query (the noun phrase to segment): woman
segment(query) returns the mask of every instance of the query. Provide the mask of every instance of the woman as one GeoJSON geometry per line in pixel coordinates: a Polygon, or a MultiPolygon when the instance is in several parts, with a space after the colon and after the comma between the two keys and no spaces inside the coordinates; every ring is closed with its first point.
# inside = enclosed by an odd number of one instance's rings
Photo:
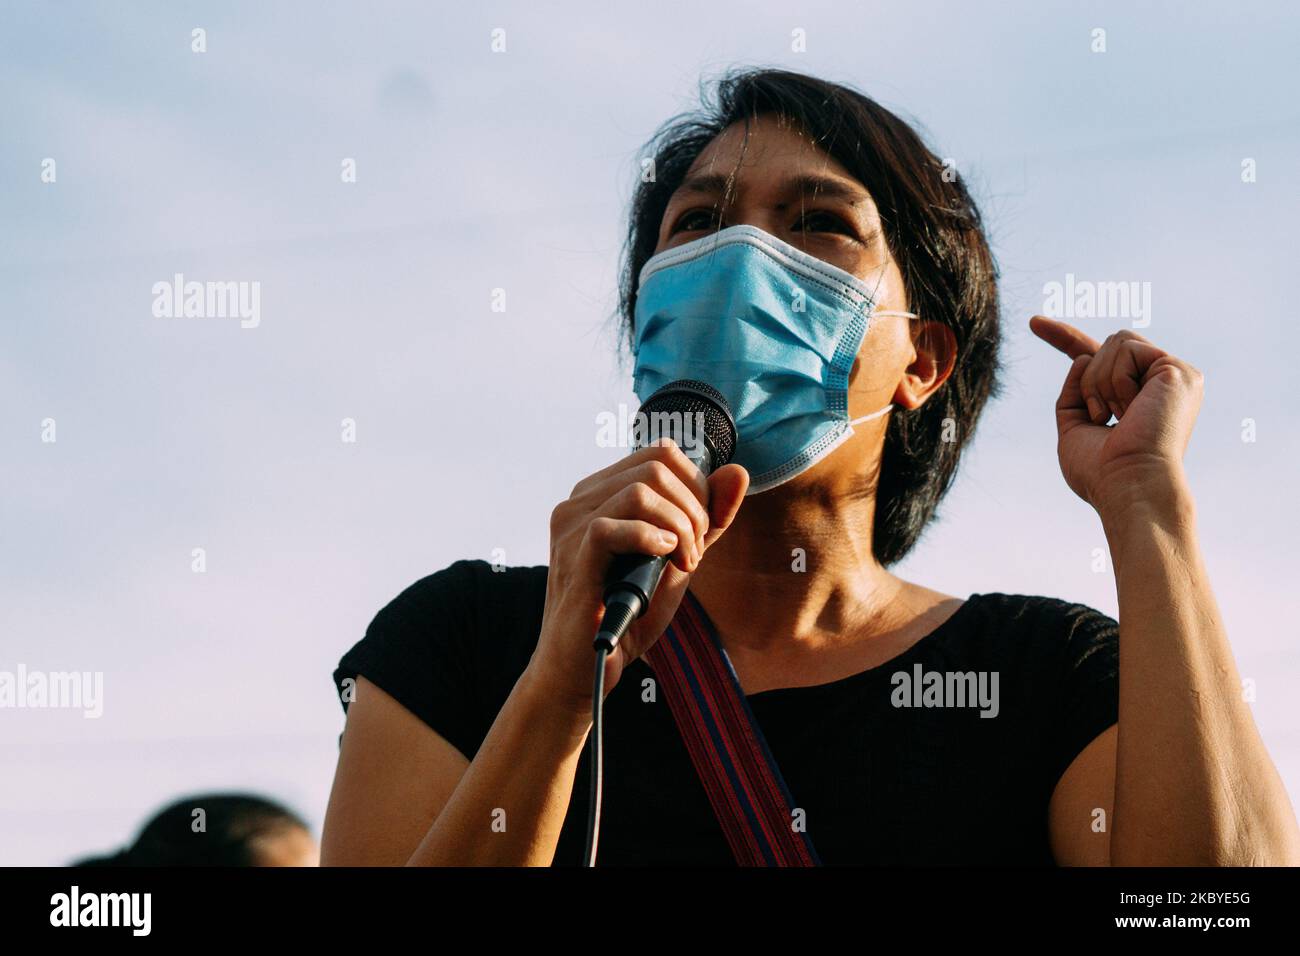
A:
{"type": "Polygon", "coordinates": [[[968,191],[902,121],[857,92],[797,74],[766,70],[729,76],[704,114],[671,124],[653,142],[654,173],[634,197],[623,289],[624,316],[636,350],[639,397],[669,378],[705,378],[731,400],[741,435],[735,461],[703,478],[671,442],[643,449],[580,481],[552,513],[550,567],[501,569],[463,560],[415,584],[384,609],[334,673],[349,713],[322,843],[324,864],[576,864],[583,858],[594,636],[611,555],[668,554],[672,561],[650,607],[606,663],[604,798],[598,863],[731,863],[733,857],[644,656],[689,598],[710,621],[821,860],[826,863],[1291,864],[1300,860],[1295,815],[1248,711],[1198,548],[1182,456],[1201,398],[1201,373],[1138,335],[1122,331],[1100,344],[1066,324],[1035,316],[1032,331],[1072,360],[1056,405],[1059,461],[1068,486],[1099,512],[1118,580],[1119,624],[1092,609],[1046,597],[980,593],[964,600],[897,577],[887,569],[910,550],[940,502],[987,398],[995,393],[999,336],[994,264],[968,191]],[[924,706],[899,687],[930,672],[979,675],[981,707],[924,706]],[[796,383],[819,382],[821,407],[796,383]]]}

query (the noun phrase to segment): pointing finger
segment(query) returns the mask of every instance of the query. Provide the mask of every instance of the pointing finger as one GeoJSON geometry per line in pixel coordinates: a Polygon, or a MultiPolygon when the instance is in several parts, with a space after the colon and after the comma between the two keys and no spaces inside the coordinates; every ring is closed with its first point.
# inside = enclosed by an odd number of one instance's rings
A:
{"type": "Polygon", "coordinates": [[[1077,358],[1081,355],[1093,355],[1102,347],[1097,341],[1069,324],[1040,315],[1034,315],[1030,321],[1030,329],[1040,338],[1072,359],[1077,358]]]}

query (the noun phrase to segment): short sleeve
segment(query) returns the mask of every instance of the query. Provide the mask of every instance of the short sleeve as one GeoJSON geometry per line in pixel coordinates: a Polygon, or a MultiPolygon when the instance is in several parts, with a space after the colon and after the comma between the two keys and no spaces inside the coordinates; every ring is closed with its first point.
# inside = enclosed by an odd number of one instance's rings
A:
{"type": "Polygon", "coordinates": [[[362,639],[343,655],[332,676],[345,713],[352,697],[345,682],[359,675],[376,684],[471,760],[481,743],[484,729],[478,726],[478,676],[474,653],[479,630],[476,561],[458,561],[408,587],[376,615],[362,639]]]}
{"type": "Polygon", "coordinates": [[[1056,698],[1058,711],[1050,744],[1052,751],[1051,779],[1054,786],[1080,752],[1101,734],[1118,722],[1119,626],[1114,619],[1090,607],[1073,603],[1064,607],[1064,626],[1066,630],[1063,666],[1056,698]]]}

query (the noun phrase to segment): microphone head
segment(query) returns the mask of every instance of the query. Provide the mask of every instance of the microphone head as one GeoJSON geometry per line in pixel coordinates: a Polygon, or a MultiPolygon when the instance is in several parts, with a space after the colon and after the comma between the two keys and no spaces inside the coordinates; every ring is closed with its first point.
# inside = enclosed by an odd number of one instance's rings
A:
{"type": "Polygon", "coordinates": [[[681,379],[670,382],[657,390],[642,404],[639,412],[649,416],[667,414],[680,415],[683,422],[688,420],[694,425],[703,422],[698,431],[711,452],[713,469],[728,464],[735,453],[737,442],[737,431],[733,415],[725,398],[716,388],[702,381],[681,379]]]}

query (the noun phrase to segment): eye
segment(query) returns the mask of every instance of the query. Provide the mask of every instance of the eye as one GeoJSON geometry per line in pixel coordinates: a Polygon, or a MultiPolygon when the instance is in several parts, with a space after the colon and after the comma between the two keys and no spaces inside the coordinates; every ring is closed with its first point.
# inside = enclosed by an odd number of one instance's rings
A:
{"type": "Polygon", "coordinates": [[[685,231],[700,231],[710,229],[717,225],[717,208],[697,208],[688,210],[678,218],[672,230],[672,234],[685,231]]]}
{"type": "Polygon", "coordinates": [[[839,233],[856,237],[856,231],[846,220],[834,213],[824,210],[808,210],[801,214],[794,226],[795,231],[826,233],[839,233]]]}

